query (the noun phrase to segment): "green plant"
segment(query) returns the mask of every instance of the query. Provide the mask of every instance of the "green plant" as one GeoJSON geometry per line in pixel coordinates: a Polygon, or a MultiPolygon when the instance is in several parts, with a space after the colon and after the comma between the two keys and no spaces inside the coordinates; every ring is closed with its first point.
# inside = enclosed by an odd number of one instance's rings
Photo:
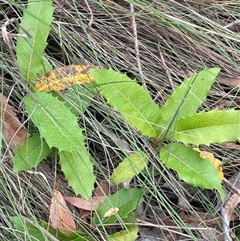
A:
{"type": "MultiPolygon", "coordinates": [[[[99,69],[91,70],[100,89],[101,95],[105,97],[108,103],[123,116],[123,118],[143,134],[153,139],[153,147],[163,162],[167,167],[176,171],[181,179],[194,186],[211,189],[217,189],[223,201],[225,195],[221,185],[221,180],[218,170],[214,168],[209,160],[201,157],[199,152],[190,146],[190,144],[196,146],[200,144],[207,145],[211,143],[220,143],[226,141],[235,141],[240,138],[239,126],[240,112],[235,110],[212,110],[206,113],[205,111],[197,113],[198,109],[207,96],[211,86],[220,70],[219,68],[213,68],[211,69],[205,69],[200,72],[193,75],[181,84],[168,99],[163,107],[159,108],[152,100],[148,92],[141,86],[137,82],[130,79],[125,75],[116,72],[112,70],[99,69]],[[165,141],[171,142],[165,144],[165,141]]],[[[130,158],[132,166],[141,168],[144,167],[137,164],[139,158],[130,158]]],[[[118,167],[113,174],[115,176],[120,175],[118,167]]],[[[116,184],[120,181],[113,179],[112,175],[112,179],[116,184]]],[[[129,160],[124,162],[128,165],[129,160]]]]}
{"type": "MultiPolygon", "coordinates": [[[[212,165],[209,160],[201,157],[199,152],[193,149],[191,145],[197,146],[201,144],[220,143],[224,141],[235,141],[239,137],[239,111],[232,110],[224,111],[213,110],[208,112],[196,112],[205,99],[219,71],[218,67],[210,70],[205,69],[184,81],[168,99],[165,105],[161,108],[153,102],[148,92],[141,86],[126,76],[112,70],[96,69],[92,71],[96,84],[94,88],[100,89],[100,94],[107,100],[108,104],[120,113],[124,119],[144,135],[152,139],[152,148],[159,155],[162,162],[168,167],[176,171],[181,179],[193,185],[218,190],[223,200],[224,196],[218,171],[212,165]]],[[[94,188],[95,176],[93,170],[93,161],[85,145],[85,138],[77,121],[79,115],[83,115],[89,104],[84,105],[79,112],[73,112],[64,98],[56,93],[45,93],[31,92],[24,101],[28,115],[38,131],[19,148],[14,159],[14,171],[27,170],[36,166],[53,151],[58,153],[62,169],[69,183],[77,194],[90,199],[94,188]]],[[[37,74],[47,73],[52,67],[43,56],[43,52],[46,45],[46,40],[50,30],[50,24],[52,20],[52,10],[51,1],[38,1],[39,7],[48,17],[43,18],[33,13],[37,10],[30,7],[24,12],[22,24],[26,28],[31,30],[32,39],[18,37],[17,46],[17,59],[23,77],[28,81],[29,85],[33,87],[37,74]],[[34,25],[29,25],[34,20],[34,25]],[[43,26],[39,27],[42,22],[43,26]]],[[[93,218],[93,224],[111,224],[128,217],[143,200],[144,189],[132,188],[128,190],[121,189],[113,195],[109,195],[105,202],[97,209],[93,218]],[[112,209],[117,210],[121,209],[109,217],[105,213],[112,209]],[[116,196],[124,203],[117,201],[116,196]]],[[[114,170],[110,179],[112,183],[119,183],[127,181],[142,171],[147,166],[150,154],[142,152],[136,152],[124,158],[121,164],[114,170]],[[130,172],[122,172],[127,168],[130,172]]],[[[68,236],[68,240],[90,240],[90,236],[85,238],[83,234],[77,232],[68,236]]],[[[20,231],[25,222],[21,221],[12,219],[20,231]]],[[[80,93],[86,91],[90,85],[86,85],[87,88],[78,88],[80,93]]],[[[136,236],[137,228],[132,226],[133,232],[132,237],[136,236]]],[[[30,234],[35,237],[35,233],[30,234]]]]}

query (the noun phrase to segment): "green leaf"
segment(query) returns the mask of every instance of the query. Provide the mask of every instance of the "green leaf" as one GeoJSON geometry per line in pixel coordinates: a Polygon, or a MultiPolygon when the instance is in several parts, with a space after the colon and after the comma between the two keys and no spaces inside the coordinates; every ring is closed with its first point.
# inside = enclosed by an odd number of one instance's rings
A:
{"type": "Polygon", "coordinates": [[[66,101],[66,103],[65,105],[70,108],[72,113],[73,113],[77,116],[81,115],[91,104],[92,100],[92,98],[96,95],[97,91],[97,90],[94,85],[96,83],[88,83],[90,84],[81,85],[77,85],[70,88],[64,91],[59,98],[66,101]]]}
{"type": "Polygon", "coordinates": [[[16,154],[13,159],[14,166],[13,167],[13,171],[16,172],[24,170],[28,170],[34,167],[36,168],[39,163],[45,158],[47,157],[50,151],[50,150],[47,144],[44,139],[40,137],[39,133],[34,133],[30,138],[26,139],[23,143],[17,150],[16,154]]]}
{"type": "Polygon", "coordinates": [[[139,228],[137,227],[133,227],[126,230],[120,231],[108,236],[108,240],[111,241],[135,241],[138,237],[139,228]]]}
{"type": "Polygon", "coordinates": [[[108,70],[104,69],[95,69],[90,72],[93,74],[95,80],[99,86],[101,94],[107,99],[108,104],[121,113],[122,116],[133,126],[143,133],[141,134],[151,137],[157,137],[161,126],[158,126],[159,121],[159,117],[156,115],[159,111],[159,107],[155,104],[151,98],[150,94],[141,86],[134,81],[127,77],[127,75],[116,72],[111,69],[108,70]]]}
{"type": "Polygon", "coordinates": [[[60,162],[62,170],[64,173],[67,179],[69,184],[73,189],[76,195],[80,194],[83,197],[88,200],[91,198],[93,189],[94,189],[95,176],[93,172],[93,164],[90,159],[89,154],[84,146],[82,146],[81,151],[77,151],[69,152],[63,151],[59,152],[60,158],[60,162]]]}
{"type": "Polygon", "coordinates": [[[93,217],[93,224],[95,225],[103,223],[107,224],[111,224],[116,222],[119,216],[121,218],[125,218],[129,215],[128,214],[135,210],[140,205],[143,200],[143,196],[146,190],[144,189],[136,188],[132,188],[127,190],[125,189],[121,189],[119,190],[115,193],[107,197],[104,202],[100,204],[95,213],[93,217]],[[104,217],[107,212],[113,208],[118,208],[119,210],[116,214],[108,218],[104,217]]]}
{"type": "MultiPolygon", "coordinates": [[[[175,125],[180,117],[185,117],[192,114],[196,112],[197,109],[201,106],[203,101],[205,100],[214,81],[220,70],[219,68],[214,68],[210,69],[205,69],[193,75],[189,78],[184,80],[182,84],[176,88],[171,96],[167,100],[160,110],[160,114],[161,126],[165,127],[161,130],[160,137],[165,138],[166,133],[164,132],[169,131],[170,127],[174,128],[175,125]]],[[[167,136],[169,137],[173,134],[170,131],[167,136]]]]}
{"type": "Polygon", "coordinates": [[[13,216],[15,217],[11,217],[11,221],[16,229],[17,230],[22,233],[24,234],[25,240],[32,241],[40,240],[49,241],[53,239],[48,238],[41,229],[42,228],[40,224],[36,223],[36,226],[27,221],[19,216],[13,216]]]}
{"type": "Polygon", "coordinates": [[[221,180],[218,174],[218,170],[214,168],[209,160],[204,158],[200,157],[200,152],[196,151],[189,147],[187,147],[181,144],[176,143],[168,144],[160,149],[160,157],[162,161],[168,168],[172,169],[178,173],[179,177],[187,183],[199,187],[209,189],[217,189],[220,194],[223,200],[225,195],[221,184],[221,180]]]}
{"type": "Polygon", "coordinates": [[[84,148],[84,137],[82,134],[82,130],[79,126],[77,121],[77,117],[71,112],[69,108],[64,105],[65,103],[58,100],[58,98],[54,97],[49,93],[37,92],[32,94],[34,98],[26,97],[24,101],[27,112],[33,122],[39,130],[40,134],[46,141],[50,148],[55,147],[60,150],[70,151],[68,152],[80,150],[84,148]]]}
{"type": "Polygon", "coordinates": [[[25,239],[23,240],[35,241],[40,240],[49,241],[54,239],[48,238],[48,237],[43,231],[45,229],[46,233],[50,233],[54,238],[60,241],[93,241],[93,238],[84,234],[80,231],[74,231],[73,233],[69,234],[62,233],[59,229],[55,229],[48,223],[42,222],[44,221],[39,221],[38,223],[34,223],[35,225],[22,218],[19,216],[13,216],[12,218],[11,216],[11,221],[16,229],[17,230],[23,234],[25,239]]]}
{"type": "Polygon", "coordinates": [[[121,183],[122,182],[126,182],[130,180],[136,175],[140,173],[146,166],[148,162],[147,156],[143,153],[139,152],[138,153],[134,153],[124,159],[113,172],[110,178],[111,182],[117,184],[121,183]]]}
{"type": "MultiPolygon", "coordinates": [[[[18,63],[22,76],[28,81],[31,81],[36,78],[36,73],[46,73],[52,69],[50,64],[47,59],[43,57],[43,52],[47,44],[46,40],[47,40],[51,28],[50,26],[53,19],[52,15],[53,15],[54,8],[52,5],[53,0],[41,0],[37,1],[33,0],[28,0],[28,7],[23,11],[23,15],[21,25],[31,36],[31,38],[27,37],[17,37],[16,51],[18,63]]],[[[23,32],[20,28],[18,32],[23,34],[23,32]]]]}
{"type": "Polygon", "coordinates": [[[202,112],[193,114],[193,115],[182,118],[178,121],[176,131],[174,136],[177,140],[182,142],[186,144],[187,143],[191,143],[197,145],[201,144],[208,145],[211,143],[220,143],[230,141],[235,141],[240,138],[240,110],[219,110],[215,109],[215,110],[207,112],[202,112]]]}

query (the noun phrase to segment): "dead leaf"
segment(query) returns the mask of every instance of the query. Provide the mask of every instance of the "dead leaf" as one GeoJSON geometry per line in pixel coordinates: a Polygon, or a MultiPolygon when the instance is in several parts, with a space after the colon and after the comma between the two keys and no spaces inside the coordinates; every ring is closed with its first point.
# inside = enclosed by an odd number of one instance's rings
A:
{"type": "Polygon", "coordinates": [[[236,87],[240,87],[240,77],[225,77],[221,80],[224,82],[231,85],[236,87]]]}
{"type": "Polygon", "coordinates": [[[23,141],[27,139],[30,135],[29,134],[24,128],[22,124],[18,119],[14,111],[12,106],[8,104],[7,99],[0,92],[0,105],[2,128],[3,135],[10,146],[10,148],[14,151],[21,145],[23,141]]]}
{"type": "MultiPolygon", "coordinates": [[[[108,183],[104,180],[100,180],[99,183],[99,184],[94,191],[93,195],[93,199],[99,197],[101,199],[103,196],[104,198],[101,202],[103,202],[105,198],[105,195],[106,196],[110,194],[111,193],[111,189],[108,183]]],[[[90,215],[92,210],[91,211],[87,210],[82,210],[81,215],[80,213],[80,218],[83,218],[90,215]]]]}
{"type": "Polygon", "coordinates": [[[96,188],[93,195],[94,197],[99,196],[109,195],[111,193],[109,183],[104,180],[100,180],[99,183],[99,184],[96,188]]]}
{"type": "Polygon", "coordinates": [[[223,142],[225,143],[220,143],[225,146],[233,149],[240,150],[240,145],[232,142],[223,142]]]}
{"type": "Polygon", "coordinates": [[[90,64],[86,64],[88,65],[70,65],[61,67],[51,71],[45,75],[40,78],[37,82],[35,86],[35,90],[41,92],[49,92],[55,90],[63,90],[71,86],[79,84],[83,84],[88,83],[93,81],[94,79],[90,71],[92,69],[97,67],[90,64]]]}
{"type": "Polygon", "coordinates": [[[234,214],[234,210],[236,207],[240,202],[240,196],[238,194],[234,193],[227,201],[225,205],[225,212],[227,216],[229,221],[232,221],[236,219],[236,216],[234,214]]]}
{"type": "Polygon", "coordinates": [[[61,193],[60,192],[55,190],[53,193],[52,201],[50,207],[50,221],[51,225],[55,228],[58,228],[60,231],[68,234],[76,230],[76,225],[74,220],[70,213],[70,211],[61,193]]]}
{"type": "Polygon", "coordinates": [[[105,196],[102,196],[92,197],[92,199],[93,200],[89,201],[83,198],[74,197],[70,197],[64,196],[64,199],[68,202],[77,207],[84,210],[92,211],[96,210],[100,203],[104,201],[105,200],[105,196]]]}

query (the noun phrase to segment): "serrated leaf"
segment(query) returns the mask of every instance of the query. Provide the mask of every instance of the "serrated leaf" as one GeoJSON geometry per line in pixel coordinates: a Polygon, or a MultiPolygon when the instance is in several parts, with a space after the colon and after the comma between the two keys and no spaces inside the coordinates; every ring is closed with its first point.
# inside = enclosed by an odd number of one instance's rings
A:
{"type": "Polygon", "coordinates": [[[139,152],[138,153],[134,153],[125,158],[124,159],[113,172],[110,178],[111,182],[115,184],[118,184],[122,182],[126,182],[130,180],[136,175],[140,173],[146,166],[148,162],[147,156],[143,153],[139,152]]]}
{"type": "MultiPolygon", "coordinates": [[[[53,19],[53,14],[54,8],[52,5],[52,0],[40,0],[42,1],[29,0],[27,9],[24,9],[23,14],[21,25],[31,36],[31,38],[27,37],[17,37],[16,51],[18,63],[22,76],[28,81],[31,81],[35,79],[37,73],[43,73],[47,72],[51,70],[51,66],[47,59],[43,56],[43,52],[47,44],[47,39],[50,32],[50,26],[53,19]]],[[[18,33],[24,33],[20,28],[18,33]]]]}
{"type": "Polygon", "coordinates": [[[84,146],[82,146],[81,151],[77,151],[69,152],[63,151],[59,152],[60,160],[61,167],[64,174],[67,179],[69,184],[73,189],[76,195],[80,194],[83,197],[88,200],[91,198],[93,189],[94,189],[95,176],[93,172],[93,164],[90,159],[89,154],[84,146]]]}
{"type": "Polygon", "coordinates": [[[161,148],[160,152],[160,156],[162,161],[168,168],[172,169],[177,172],[180,178],[187,183],[199,187],[209,189],[217,189],[220,194],[223,200],[225,195],[221,184],[221,180],[218,174],[218,170],[214,168],[209,160],[201,157],[199,152],[192,149],[192,148],[176,143],[172,143],[168,144],[161,148]]]}
{"type": "Polygon", "coordinates": [[[137,227],[133,227],[126,230],[120,231],[108,236],[108,240],[111,241],[135,241],[138,237],[139,228],[137,227]]]}
{"type": "MultiPolygon", "coordinates": [[[[165,138],[165,131],[172,127],[174,130],[174,127],[180,117],[185,117],[194,113],[195,113],[197,109],[201,106],[203,102],[206,98],[213,83],[220,70],[219,68],[213,68],[211,69],[205,69],[193,75],[189,78],[184,80],[182,84],[176,88],[171,96],[167,100],[160,110],[160,115],[161,125],[166,127],[162,129],[160,136],[165,138]]],[[[168,138],[172,135],[171,130],[168,134],[168,138]]]]}
{"type": "Polygon", "coordinates": [[[77,117],[71,112],[69,108],[64,105],[65,103],[60,101],[55,97],[48,93],[38,92],[40,93],[33,93],[34,99],[26,97],[24,101],[27,112],[34,124],[38,127],[40,134],[46,141],[50,148],[55,147],[60,150],[70,151],[68,152],[80,150],[84,148],[84,137],[82,134],[82,130],[79,126],[77,121],[77,117]]]}
{"type": "Polygon", "coordinates": [[[34,133],[31,137],[24,141],[22,145],[18,148],[16,154],[13,158],[13,164],[14,162],[13,171],[16,172],[24,170],[28,170],[32,168],[36,168],[39,163],[45,158],[47,157],[50,151],[50,150],[47,144],[44,139],[40,137],[39,133],[34,133]]]}
{"type": "Polygon", "coordinates": [[[129,215],[128,214],[135,210],[140,205],[143,200],[143,196],[146,190],[144,189],[134,188],[132,188],[127,190],[125,189],[121,189],[117,191],[117,192],[113,194],[108,196],[103,203],[100,204],[95,213],[93,217],[93,224],[95,225],[103,223],[110,224],[114,223],[118,220],[117,216],[121,218],[125,218],[129,215]],[[119,209],[116,216],[114,215],[108,218],[104,218],[104,215],[112,208],[117,208],[119,209]]]}
{"type": "Polygon", "coordinates": [[[193,114],[193,115],[182,118],[178,121],[176,131],[174,136],[176,140],[180,141],[184,143],[191,143],[197,145],[201,144],[208,145],[211,143],[219,143],[229,141],[235,141],[240,138],[240,110],[216,110],[211,111],[207,112],[202,112],[193,114]]]}
{"type": "Polygon", "coordinates": [[[141,86],[137,82],[130,79],[127,75],[116,72],[111,69],[108,70],[104,69],[95,69],[91,71],[93,75],[95,80],[99,86],[101,93],[107,100],[108,104],[121,113],[122,116],[133,126],[143,133],[141,134],[151,137],[157,137],[160,127],[158,124],[159,122],[159,117],[155,114],[159,112],[159,107],[155,104],[151,98],[150,94],[141,86]]]}

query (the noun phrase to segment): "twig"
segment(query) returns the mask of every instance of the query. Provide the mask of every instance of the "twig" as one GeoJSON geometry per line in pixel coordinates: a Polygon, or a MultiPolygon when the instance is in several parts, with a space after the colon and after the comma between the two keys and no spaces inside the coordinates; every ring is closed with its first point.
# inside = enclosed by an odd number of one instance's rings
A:
{"type": "Polygon", "coordinates": [[[232,27],[232,26],[240,24],[240,20],[238,19],[234,21],[224,26],[225,27],[222,27],[227,29],[232,27]]]}
{"type": "Polygon", "coordinates": [[[221,213],[223,226],[224,236],[224,241],[232,241],[232,239],[230,235],[230,229],[229,224],[230,222],[228,217],[225,211],[225,208],[223,207],[221,207],[221,213]]]}
{"type": "Polygon", "coordinates": [[[19,69],[15,55],[12,49],[14,48],[13,43],[11,39],[17,37],[26,37],[30,38],[32,37],[28,31],[23,27],[20,25],[17,18],[12,18],[8,20],[2,25],[1,30],[2,34],[1,34],[5,43],[6,43],[9,49],[12,59],[15,63],[18,69],[19,69]],[[15,22],[17,26],[18,27],[24,32],[22,33],[16,33],[18,34],[9,33],[7,30],[7,26],[12,23],[14,23],[15,22]]]}
{"type": "Polygon", "coordinates": [[[162,61],[163,67],[168,77],[169,82],[172,89],[173,90],[175,89],[173,81],[168,67],[166,64],[165,60],[163,56],[162,51],[160,47],[160,44],[159,39],[157,39],[158,43],[157,45],[158,51],[162,61]]]}
{"type": "Polygon", "coordinates": [[[240,197],[240,189],[239,189],[236,187],[226,179],[224,177],[223,182],[226,186],[228,188],[233,192],[239,195],[240,197]]]}
{"type": "Polygon", "coordinates": [[[140,56],[139,47],[139,43],[137,35],[137,26],[135,18],[134,4],[130,3],[130,8],[132,24],[133,34],[134,38],[135,50],[135,55],[137,63],[138,69],[139,74],[144,88],[147,90],[147,87],[144,78],[141,65],[140,56]]]}
{"type": "Polygon", "coordinates": [[[87,25],[87,30],[91,28],[93,21],[93,14],[91,9],[88,3],[88,0],[85,0],[85,2],[90,13],[90,19],[88,24],[87,25]]]}

